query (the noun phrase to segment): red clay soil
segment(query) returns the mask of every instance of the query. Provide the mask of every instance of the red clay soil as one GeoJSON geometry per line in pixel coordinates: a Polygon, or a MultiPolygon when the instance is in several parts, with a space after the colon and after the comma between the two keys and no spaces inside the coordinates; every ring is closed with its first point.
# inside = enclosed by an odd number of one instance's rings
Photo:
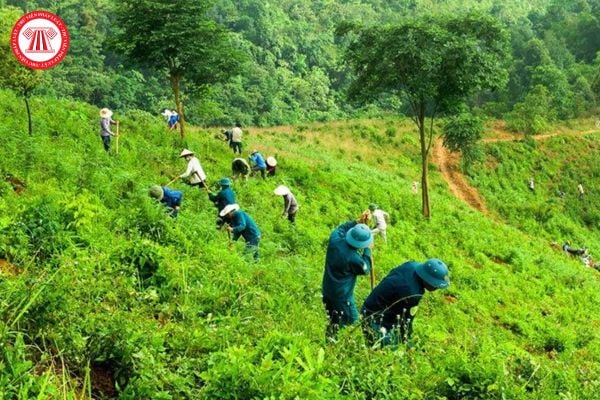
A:
{"type": "Polygon", "coordinates": [[[460,159],[458,154],[450,152],[443,144],[441,138],[438,138],[433,145],[432,154],[434,163],[437,164],[442,175],[448,184],[451,192],[458,198],[466,203],[473,208],[489,216],[490,214],[483,200],[476,189],[469,185],[465,177],[460,173],[459,166],[460,159]]]}
{"type": "Polygon", "coordinates": [[[458,302],[458,298],[452,295],[446,294],[444,296],[444,300],[449,303],[454,303],[458,302]]]}

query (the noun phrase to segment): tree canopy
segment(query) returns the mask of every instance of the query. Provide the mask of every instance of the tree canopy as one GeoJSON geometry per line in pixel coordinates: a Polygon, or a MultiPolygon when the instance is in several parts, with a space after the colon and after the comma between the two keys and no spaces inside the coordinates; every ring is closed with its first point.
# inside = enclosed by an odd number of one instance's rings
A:
{"type": "MultiPolygon", "coordinates": [[[[303,121],[328,120],[378,113],[392,105],[404,112],[396,98],[384,97],[364,108],[349,102],[344,94],[351,80],[351,71],[341,62],[342,52],[349,39],[335,36],[336,27],[343,22],[382,26],[429,14],[454,15],[476,12],[497,18],[510,35],[510,58],[501,61],[509,70],[509,83],[506,88],[480,94],[468,102],[493,117],[504,118],[539,85],[545,86],[560,119],[597,114],[600,96],[600,72],[597,55],[600,50],[599,22],[600,9],[596,0],[534,0],[526,2],[511,0],[491,0],[468,2],[456,0],[393,2],[378,0],[345,1],[333,0],[243,0],[216,0],[201,3],[199,18],[232,33],[226,37],[246,56],[243,67],[230,79],[198,88],[187,75],[182,82],[186,104],[186,120],[202,125],[227,125],[239,120],[245,125],[293,124],[303,121]]],[[[172,89],[165,69],[138,62],[125,64],[125,56],[109,44],[122,29],[118,10],[129,4],[110,0],[6,0],[0,3],[18,7],[25,12],[37,9],[45,9],[57,13],[66,23],[71,34],[70,52],[60,65],[45,73],[53,83],[37,89],[42,94],[79,99],[95,105],[123,111],[134,108],[156,113],[162,108],[173,108],[172,89]]],[[[187,25],[193,14],[179,15],[181,9],[198,3],[155,1],[144,17],[153,22],[151,33],[168,26],[187,25]]],[[[218,49],[225,60],[227,54],[222,46],[218,49]]],[[[145,7],[150,3],[142,0],[138,6],[145,7]]],[[[220,68],[206,68],[220,73],[220,68]]]]}
{"type": "Polygon", "coordinates": [[[122,30],[115,40],[115,47],[131,61],[141,66],[161,71],[166,71],[172,87],[177,110],[181,118],[180,129],[183,138],[185,127],[185,122],[181,89],[182,82],[188,83],[190,88],[203,90],[213,84],[227,80],[238,69],[241,56],[235,49],[231,35],[207,15],[212,3],[202,0],[180,0],[176,1],[124,1],[119,4],[117,11],[117,21],[122,30]]]}
{"type": "Polygon", "coordinates": [[[503,66],[508,50],[508,35],[499,22],[492,17],[474,14],[463,16],[430,16],[408,20],[396,25],[361,28],[354,28],[355,38],[347,50],[347,60],[355,75],[349,91],[350,95],[355,98],[371,100],[386,93],[406,99],[409,105],[409,112],[419,130],[422,161],[422,195],[423,215],[428,218],[430,214],[427,173],[428,156],[433,136],[433,121],[437,114],[458,104],[478,90],[501,88],[507,80],[507,72],[503,66]],[[430,125],[426,128],[426,118],[430,118],[430,125]]]}

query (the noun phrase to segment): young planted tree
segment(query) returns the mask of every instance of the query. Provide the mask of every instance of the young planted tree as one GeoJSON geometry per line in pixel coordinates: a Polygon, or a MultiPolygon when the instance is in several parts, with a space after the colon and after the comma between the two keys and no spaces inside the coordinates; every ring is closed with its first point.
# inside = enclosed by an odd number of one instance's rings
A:
{"type": "Polygon", "coordinates": [[[35,89],[41,85],[44,79],[43,75],[41,71],[28,68],[21,64],[16,58],[12,52],[10,44],[10,34],[12,27],[20,17],[22,12],[15,8],[5,8],[0,10],[0,87],[11,89],[23,97],[26,108],[28,120],[28,133],[32,136],[32,120],[29,99],[35,89]]]}
{"type": "Polygon", "coordinates": [[[460,102],[478,90],[501,87],[508,78],[502,62],[507,57],[508,36],[498,21],[491,17],[475,14],[463,16],[432,16],[409,20],[393,26],[362,28],[349,28],[356,34],[346,52],[346,58],[355,75],[349,91],[351,97],[363,100],[372,100],[385,93],[398,96],[409,103],[411,116],[419,131],[422,166],[422,211],[425,218],[430,218],[430,210],[428,186],[428,159],[434,133],[434,120],[439,113],[460,102]]]}
{"type": "Polygon", "coordinates": [[[115,41],[115,47],[131,61],[136,64],[158,70],[164,70],[168,76],[173,93],[177,111],[180,116],[180,133],[183,138],[185,134],[185,122],[182,95],[182,83],[188,83],[190,88],[201,91],[216,83],[225,81],[239,69],[241,54],[235,49],[230,34],[208,17],[208,12],[212,6],[212,2],[208,0],[126,0],[119,3],[117,10],[117,18],[121,31],[115,41]]]}

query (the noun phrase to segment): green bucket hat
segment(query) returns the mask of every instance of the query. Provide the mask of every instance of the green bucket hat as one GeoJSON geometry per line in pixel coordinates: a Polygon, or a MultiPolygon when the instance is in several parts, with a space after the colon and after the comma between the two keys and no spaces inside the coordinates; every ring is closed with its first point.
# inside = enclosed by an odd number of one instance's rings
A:
{"type": "Polygon", "coordinates": [[[445,263],[438,259],[432,258],[418,265],[415,270],[418,276],[429,285],[439,289],[444,289],[448,287],[450,283],[448,274],[450,273],[445,263]]]}
{"type": "Polygon", "coordinates": [[[230,179],[228,178],[223,178],[219,180],[219,185],[224,186],[231,186],[232,183],[230,179]]]}
{"type": "Polygon", "coordinates": [[[378,205],[377,207],[377,204],[373,203],[370,203],[368,209],[369,207],[369,210],[373,211],[377,209],[378,205]]]}
{"type": "Polygon", "coordinates": [[[164,191],[161,186],[157,185],[153,185],[150,189],[149,191],[149,195],[154,198],[160,201],[163,197],[164,195],[164,191]]]}
{"type": "Polygon", "coordinates": [[[370,229],[367,225],[363,224],[357,224],[351,229],[347,232],[345,238],[347,243],[351,246],[358,249],[367,248],[371,243],[373,239],[373,236],[370,229]]]}

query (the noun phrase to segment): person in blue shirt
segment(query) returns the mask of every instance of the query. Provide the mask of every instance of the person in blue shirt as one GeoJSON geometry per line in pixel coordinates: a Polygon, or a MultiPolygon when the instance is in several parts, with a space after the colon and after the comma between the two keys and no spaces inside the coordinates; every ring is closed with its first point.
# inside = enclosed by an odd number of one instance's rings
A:
{"type": "Polygon", "coordinates": [[[334,341],[340,328],[355,323],[359,316],[354,297],[354,292],[357,276],[369,274],[372,266],[371,261],[371,250],[373,238],[370,228],[364,224],[359,224],[355,221],[349,221],[337,227],[330,236],[327,249],[322,286],[323,301],[328,318],[328,325],[326,331],[326,336],[328,340],[334,341]]]}
{"type": "Polygon", "coordinates": [[[252,169],[253,173],[260,170],[261,176],[264,180],[266,177],[266,170],[267,166],[265,161],[262,155],[255,149],[249,157],[250,160],[252,164],[252,169]]]}
{"type": "Polygon", "coordinates": [[[218,214],[228,205],[236,203],[236,197],[235,193],[231,187],[232,183],[229,178],[222,178],[219,182],[221,189],[216,195],[211,192],[208,193],[209,200],[217,207],[217,222],[216,220],[217,229],[221,229],[224,223],[223,219],[218,214]]]}
{"type": "Polygon", "coordinates": [[[261,233],[255,222],[248,214],[241,210],[238,204],[231,204],[224,207],[224,208],[219,214],[224,220],[228,224],[227,228],[229,232],[233,233],[233,241],[237,241],[241,237],[243,237],[246,243],[245,254],[252,254],[255,261],[259,259],[259,253],[258,248],[261,237],[261,233]]]}
{"type": "Polygon", "coordinates": [[[412,332],[413,321],[417,311],[418,305],[426,291],[433,291],[447,288],[449,284],[448,268],[441,260],[433,258],[421,263],[409,261],[393,269],[389,273],[372,291],[364,302],[361,311],[363,318],[363,330],[367,343],[371,346],[397,346],[401,343],[406,343],[411,346],[410,339],[412,332]]]}
{"type": "Polygon", "coordinates": [[[176,129],[180,119],[179,115],[176,111],[172,111],[171,115],[169,116],[168,123],[170,130],[172,130],[176,129]]]}
{"type": "Polygon", "coordinates": [[[149,191],[149,195],[164,204],[167,208],[171,217],[176,218],[180,210],[183,195],[182,192],[169,189],[168,187],[162,187],[158,185],[153,185],[149,191]]]}

